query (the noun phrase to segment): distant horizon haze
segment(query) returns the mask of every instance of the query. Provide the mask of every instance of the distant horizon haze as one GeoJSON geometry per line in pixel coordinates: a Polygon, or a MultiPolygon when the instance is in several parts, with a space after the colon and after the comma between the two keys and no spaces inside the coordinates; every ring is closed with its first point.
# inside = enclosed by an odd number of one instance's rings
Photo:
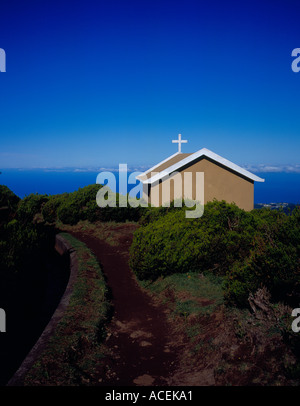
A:
{"type": "MultiPolygon", "coordinates": [[[[32,170],[24,169],[5,169],[0,176],[0,184],[6,185],[16,194],[22,198],[32,193],[52,195],[72,192],[90,184],[95,184],[99,171],[97,170],[80,171],[60,170],[44,170],[36,169],[32,170]]],[[[266,182],[254,182],[254,203],[289,203],[300,204],[300,172],[291,173],[283,172],[255,172],[258,176],[264,178],[266,182]]],[[[116,177],[118,189],[118,172],[116,169],[114,173],[116,177]]],[[[135,185],[128,185],[129,192],[135,185]]],[[[133,172],[137,172],[136,170],[132,171],[128,170],[128,176],[133,172]]]]}

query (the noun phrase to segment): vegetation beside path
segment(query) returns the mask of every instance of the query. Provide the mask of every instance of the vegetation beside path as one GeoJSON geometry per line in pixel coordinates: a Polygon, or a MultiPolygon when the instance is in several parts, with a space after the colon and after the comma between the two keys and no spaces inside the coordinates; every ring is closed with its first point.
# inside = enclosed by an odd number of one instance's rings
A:
{"type": "Polygon", "coordinates": [[[224,299],[224,277],[215,276],[208,272],[189,272],[184,274],[175,274],[164,277],[160,277],[154,281],[139,281],[142,287],[159,303],[163,303],[168,313],[168,318],[173,327],[173,342],[182,343],[180,359],[180,367],[170,381],[170,385],[243,386],[299,386],[299,381],[297,352],[298,336],[291,333],[291,309],[281,303],[273,304],[269,299],[265,291],[259,292],[254,298],[254,303],[261,303],[266,307],[263,311],[258,305],[254,311],[226,305],[224,299]]]}
{"type": "Polygon", "coordinates": [[[300,335],[292,331],[292,309],[300,306],[300,208],[296,208],[290,213],[262,209],[246,212],[235,205],[214,201],[206,204],[203,217],[195,219],[186,219],[184,210],[165,209],[149,210],[141,220],[141,225],[135,233],[130,252],[130,264],[141,284],[169,308],[170,319],[175,321],[174,325],[179,337],[181,332],[185,339],[185,353],[186,371],[206,371],[206,376],[198,376],[198,382],[206,382],[210,385],[299,385],[300,335]]]}
{"type": "Polygon", "coordinates": [[[59,323],[44,352],[28,373],[25,380],[25,384],[30,386],[87,385],[93,381],[97,370],[101,369],[101,363],[106,351],[103,342],[106,335],[106,326],[110,313],[110,304],[106,284],[100,267],[95,257],[85,245],[67,233],[62,233],[63,238],[67,240],[76,251],[78,260],[78,274],[70,301],[66,311],[62,319],[59,323]]]}
{"type": "MultiPolygon", "coordinates": [[[[20,201],[3,189],[2,215],[6,232],[2,234],[1,248],[3,253],[3,262],[9,272],[18,268],[18,246],[14,236],[20,234],[25,242],[29,240],[23,231],[28,229],[38,243],[37,231],[57,228],[66,232],[83,231],[105,241],[119,249],[123,239],[134,233],[134,239],[131,248],[131,266],[141,287],[160,303],[164,304],[174,331],[171,338],[175,344],[182,343],[179,370],[170,380],[171,385],[298,385],[300,381],[300,335],[291,331],[291,309],[299,307],[300,291],[300,208],[295,208],[292,213],[262,209],[245,212],[234,205],[216,201],[206,204],[203,217],[196,219],[185,219],[185,208],[144,208],[139,210],[122,208],[101,209],[96,207],[95,196],[100,185],[92,185],[71,194],[52,196],[31,195],[20,201]],[[123,234],[124,222],[129,226],[123,234]]],[[[36,375],[28,375],[27,384],[47,385],[52,384],[89,385],[95,383],[94,366],[101,369],[101,361],[105,353],[105,346],[101,344],[99,325],[93,315],[93,305],[85,297],[86,287],[91,283],[91,292],[102,289],[101,284],[94,286],[94,273],[90,270],[85,275],[76,300],[71,307],[73,314],[59,332],[68,337],[63,340],[54,337],[54,347],[36,367],[36,375]],[[74,323],[76,310],[84,322],[81,332],[76,331],[80,323],[74,323]],[[87,305],[86,319],[80,312],[87,305]]],[[[86,263],[89,269],[93,260],[86,252],[83,256],[82,267],[86,263]]],[[[95,304],[104,311],[104,321],[110,311],[95,300],[95,304]]],[[[33,244],[24,245],[22,252],[29,252],[33,244]]],[[[80,252],[82,248],[79,243],[76,249],[80,252]]]]}

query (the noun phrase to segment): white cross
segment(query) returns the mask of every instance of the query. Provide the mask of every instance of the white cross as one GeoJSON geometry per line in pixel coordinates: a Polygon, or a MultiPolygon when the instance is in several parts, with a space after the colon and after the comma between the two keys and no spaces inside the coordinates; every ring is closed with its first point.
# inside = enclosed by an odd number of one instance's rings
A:
{"type": "Polygon", "coordinates": [[[182,140],[181,138],[181,134],[178,134],[178,140],[172,140],[172,143],[178,143],[178,152],[181,153],[181,145],[182,143],[186,143],[189,141],[185,140],[182,140]]]}

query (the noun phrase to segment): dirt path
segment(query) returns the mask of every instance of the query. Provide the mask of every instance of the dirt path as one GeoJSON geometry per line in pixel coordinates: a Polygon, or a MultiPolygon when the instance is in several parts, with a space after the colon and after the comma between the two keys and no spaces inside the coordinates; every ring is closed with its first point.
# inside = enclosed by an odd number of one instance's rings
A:
{"type": "Polygon", "coordinates": [[[106,375],[99,384],[108,386],[113,385],[121,386],[148,385],[167,385],[169,380],[177,366],[177,355],[180,348],[171,342],[172,337],[164,308],[154,304],[149,296],[143,292],[136,282],[128,265],[129,249],[132,239],[132,234],[135,228],[134,226],[125,224],[119,227],[114,247],[96,237],[90,231],[72,232],[74,236],[85,243],[96,256],[101,265],[112,293],[112,300],[114,308],[114,314],[109,329],[107,344],[111,353],[106,362],[107,366],[106,375]]]}
{"type": "MultiPolygon", "coordinates": [[[[96,378],[97,385],[111,386],[206,386],[291,385],[298,385],[298,380],[286,378],[286,365],[296,365],[296,359],[290,348],[283,341],[280,331],[274,333],[274,320],[267,318],[256,318],[255,314],[235,311],[227,311],[223,305],[208,315],[195,319],[200,324],[197,339],[198,346],[197,354],[193,352],[194,344],[185,335],[186,327],[194,325],[193,318],[184,323],[177,319],[173,324],[167,320],[167,307],[153,300],[138,285],[128,265],[129,251],[136,225],[132,223],[111,225],[102,223],[93,227],[84,225],[65,230],[84,242],[94,252],[100,263],[112,293],[112,300],[114,308],[114,314],[108,329],[108,338],[106,342],[109,352],[104,364],[105,370],[101,370],[96,378]]],[[[278,309],[278,316],[282,317],[282,310],[278,309]]]]}

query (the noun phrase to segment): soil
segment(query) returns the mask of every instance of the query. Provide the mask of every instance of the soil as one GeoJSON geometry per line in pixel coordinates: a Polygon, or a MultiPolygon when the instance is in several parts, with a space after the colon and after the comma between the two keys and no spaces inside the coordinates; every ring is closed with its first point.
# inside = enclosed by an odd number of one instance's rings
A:
{"type": "Polygon", "coordinates": [[[143,386],[168,385],[170,377],[178,367],[178,355],[182,344],[172,342],[171,326],[167,320],[167,311],[163,306],[155,303],[138,285],[128,264],[129,250],[132,240],[132,235],[137,226],[123,224],[115,233],[117,240],[111,245],[96,237],[88,230],[81,232],[71,232],[75,237],[84,242],[97,258],[101,266],[111,292],[111,297],[114,310],[113,317],[109,326],[106,344],[109,348],[109,354],[107,358],[105,375],[98,378],[99,384],[107,386],[143,386]]]}

